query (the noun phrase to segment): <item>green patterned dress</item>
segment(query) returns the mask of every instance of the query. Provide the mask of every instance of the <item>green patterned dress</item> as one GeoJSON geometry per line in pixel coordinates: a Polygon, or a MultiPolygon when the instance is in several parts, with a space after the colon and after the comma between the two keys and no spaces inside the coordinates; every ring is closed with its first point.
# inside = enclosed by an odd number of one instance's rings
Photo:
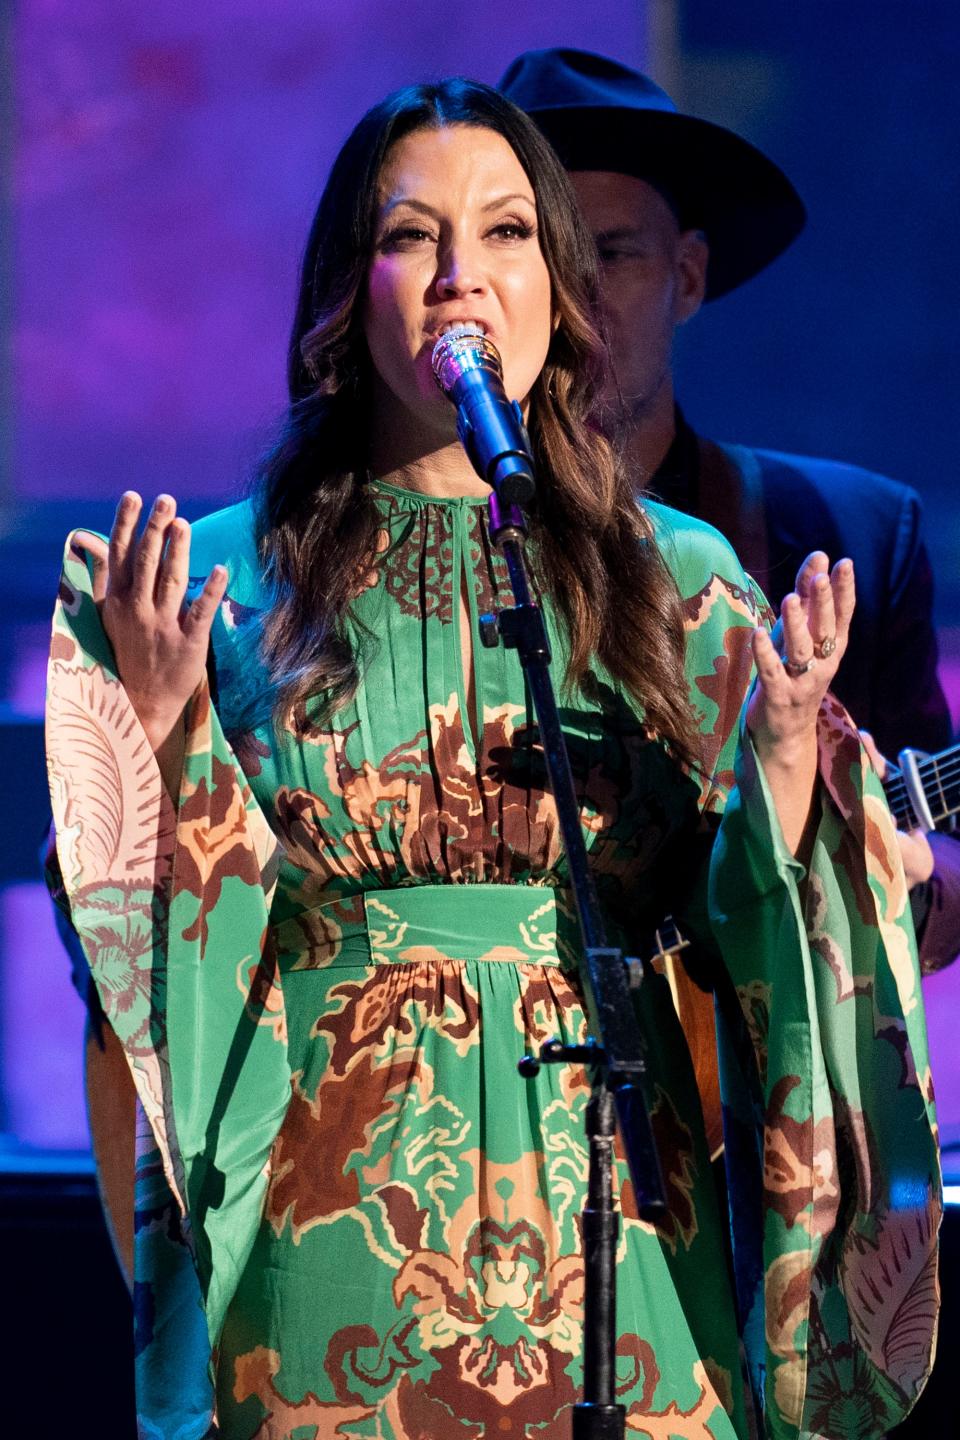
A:
{"type": "MultiPolygon", "coordinates": [[[[248,505],[225,510],[194,526],[193,571],[227,563],[230,587],[213,631],[211,679],[191,701],[182,789],[175,808],[113,668],[82,557],[68,546],[50,653],[48,751],[60,874],[105,1012],[127,1054],[139,1096],[136,1313],[141,1436],[199,1440],[215,1421],[226,1440],[455,1440],[568,1437],[581,1373],[583,1281],[578,1219],[586,1188],[585,1073],[553,1066],[523,1081],[515,1061],[544,1038],[583,1036],[577,941],[553,804],[517,653],[474,647],[475,715],[468,713],[460,648],[459,594],[467,594],[472,617],[510,601],[502,560],[490,552],[482,501],[433,499],[377,483],[386,546],[376,584],[357,597],[352,625],[365,676],[355,699],[325,727],[306,706],[282,735],[250,718],[258,690],[257,619],[264,605],[248,505]]],[[[684,775],[606,676],[560,704],[594,873],[613,934],[631,948],[669,908],[716,950],[735,1011],[721,1031],[734,1201],[735,1303],[694,1078],[666,979],[650,973],[641,991],[654,1118],[671,1208],[658,1229],[641,1222],[621,1163],[617,1378],[629,1434],[663,1440],[879,1436],[909,1408],[929,1369],[935,1324],[939,1175],[919,984],[902,871],[884,802],[844,712],[827,700],[820,720],[821,820],[808,873],[786,853],[760,768],[737,732],[751,673],[750,636],[765,607],[724,540],[702,523],[650,506],[661,544],[686,601],[688,682],[708,753],[707,779],[684,775]]],[[[546,606],[559,675],[564,643],[546,606]]]]}

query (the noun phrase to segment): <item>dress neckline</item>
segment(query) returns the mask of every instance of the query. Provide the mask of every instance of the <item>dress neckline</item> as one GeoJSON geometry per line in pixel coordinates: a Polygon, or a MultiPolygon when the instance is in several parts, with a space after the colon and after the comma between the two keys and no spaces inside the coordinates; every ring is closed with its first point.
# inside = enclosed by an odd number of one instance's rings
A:
{"type": "Polygon", "coordinates": [[[448,508],[458,509],[485,506],[488,502],[488,496],[478,496],[468,495],[451,497],[431,495],[407,487],[371,477],[366,483],[372,492],[407,502],[413,507],[428,505],[437,505],[448,508]]]}

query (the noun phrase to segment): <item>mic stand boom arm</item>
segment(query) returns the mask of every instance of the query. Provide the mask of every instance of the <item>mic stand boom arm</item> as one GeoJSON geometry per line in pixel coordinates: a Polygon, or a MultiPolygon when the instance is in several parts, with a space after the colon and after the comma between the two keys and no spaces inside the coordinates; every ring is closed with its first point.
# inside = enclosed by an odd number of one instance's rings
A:
{"type": "Polygon", "coordinates": [[[618,1122],[641,1217],[652,1221],[666,1213],[663,1184],[643,1087],[645,1068],[642,1037],[631,994],[643,978],[639,960],[625,960],[620,949],[609,946],[586,851],[570,765],[549,668],[551,656],[542,612],[532,599],[525,564],[526,525],[517,505],[503,506],[495,491],[488,502],[491,539],[506,558],[515,606],[480,619],[480,634],[483,645],[516,648],[531,692],[568,863],[583,944],[585,997],[593,1036],[583,1045],[567,1046],[548,1040],[537,1057],[524,1057],[519,1068],[529,1078],[544,1063],[586,1063],[593,1087],[586,1122],[589,1151],[588,1195],[583,1217],[585,1284],[583,1401],[574,1406],[573,1440],[624,1440],[626,1409],[615,1400],[616,1294],[616,1253],[620,1219],[613,1203],[613,1141],[618,1122]]]}

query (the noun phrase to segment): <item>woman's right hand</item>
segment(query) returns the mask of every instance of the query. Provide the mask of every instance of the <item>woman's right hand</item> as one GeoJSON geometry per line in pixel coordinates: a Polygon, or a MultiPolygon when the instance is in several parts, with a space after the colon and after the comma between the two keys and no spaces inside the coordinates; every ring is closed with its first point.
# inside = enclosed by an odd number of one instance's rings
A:
{"type": "Polygon", "coordinates": [[[139,539],[136,532],[143,504],[139,495],[128,490],[119,501],[108,547],[98,537],[80,531],[73,542],[91,556],[93,594],[115,657],[118,675],[155,751],[167,741],[204,674],[211,626],[226,590],[227,572],[223,566],[215,566],[196,601],[185,611],[184,602],[189,575],[190,525],[176,514],[176,503],[170,495],[158,495],[139,539]]]}

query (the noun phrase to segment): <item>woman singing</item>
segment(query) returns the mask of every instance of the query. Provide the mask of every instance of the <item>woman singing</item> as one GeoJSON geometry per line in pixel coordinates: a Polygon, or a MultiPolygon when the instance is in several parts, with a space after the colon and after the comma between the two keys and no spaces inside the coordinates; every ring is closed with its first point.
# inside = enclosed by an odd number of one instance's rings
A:
{"type": "Polygon", "coordinates": [[[858,1440],[882,1434],[908,1410],[928,1371],[936,1306],[937,1154],[915,953],[893,827],[854,730],[826,690],[842,656],[855,597],[851,564],[812,555],[783,607],[779,653],[766,629],[766,606],[721,536],[696,520],[633,499],[635,484],[589,419],[604,374],[594,256],[561,167],[531,122],[487,86],[456,80],[402,90],[368,112],[337,157],[309,238],[290,352],[291,408],[253,498],[188,527],[170,497],[122,496],[108,543],[83,531],[68,546],[50,656],[49,764],[63,884],[117,1050],[124,1050],[140,1106],[136,1240],[138,1391],[143,1436],[272,1440],[567,1436],[581,1378],[586,1074],[555,1065],[524,1081],[515,1062],[547,1037],[583,1038],[577,927],[534,718],[516,651],[479,645],[477,616],[511,603],[505,568],[486,533],[486,498],[430,369],[436,339],[458,322],[479,325],[502,354],[507,394],[524,406],[538,469],[529,553],[549,632],[585,837],[610,933],[631,953],[667,909],[712,949],[728,1009],[722,1036],[734,1233],[732,1280],[691,1063],[665,978],[650,971],[640,991],[653,1116],[670,1206],[662,1225],[642,1223],[619,1161],[618,1386],[630,1434],[707,1440],[812,1434],[858,1440]]]}

